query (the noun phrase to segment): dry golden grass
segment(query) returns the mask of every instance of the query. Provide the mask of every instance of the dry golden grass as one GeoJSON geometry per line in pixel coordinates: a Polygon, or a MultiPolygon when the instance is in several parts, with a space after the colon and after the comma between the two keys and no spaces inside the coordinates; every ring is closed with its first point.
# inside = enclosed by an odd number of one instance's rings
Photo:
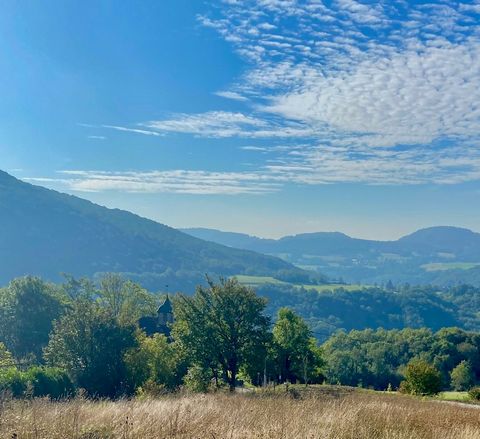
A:
{"type": "Polygon", "coordinates": [[[154,400],[105,402],[95,402],[79,399],[68,402],[52,402],[45,400],[4,402],[0,408],[0,438],[37,439],[58,439],[62,438],[89,439],[118,439],[196,438],[200,439],[277,438],[293,439],[298,438],[353,439],[480,439],[480,410],[476,407],[467,407],[432,401],[423,401],[401,396],[353,392],[335,397],[312,392],[297,400],[285,395],[238,394],[234,395],[219,394],[198,396],[172,396],[154,400]]]}

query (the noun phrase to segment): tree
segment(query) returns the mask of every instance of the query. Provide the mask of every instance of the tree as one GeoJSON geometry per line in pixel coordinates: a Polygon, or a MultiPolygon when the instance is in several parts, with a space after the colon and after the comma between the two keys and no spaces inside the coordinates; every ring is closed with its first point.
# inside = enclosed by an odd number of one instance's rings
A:
{"type": "Polygon", "coordinates": [[[177,343],[169,343],[166,336],[162,334],[155,334],[151,337],[147,337],[142,331],[137,331],[138,346],[129,350],[125,356],[128,374],[134,388],[164,389],[171,390],[181,384],[183,375],[186,371],[184,366],[183,355],[177,343]]]}
{"type": "Polygon", "coordinates": [[[441,374],[435,367],[423,360],[415,359],[408,364],[405,371],[405,380],[401,384],[401,390],[407,393],[418,395],[432,395],[440,392],[442,385],[441,374]]]}
{"type": "Polygon", "coordinates": [[[0,370],[6,368],[15,367],[15,363],[12,355],[6,348],[4,344],[0,342],[0,370]]]}
{"type": "Polygon", "coordinates": [[[96,303],[85,300],[80,300],[55,324],[48,345],[45,349],[45,357],[48,364],[66,370],[77,387],[84,388],[91,396],[112,397],[127,393],[132,390],[128,385],[127,369],[124,360],[125,353],[137,344],[134,334],[134,327],[122,326],[107,312],[96,303]]]}
{"type": "Polygon", "coordinates": [[[473,386],[474,382],[474,377],[471,365],[468,361],[463,360],[452,370],[450,374],[451,380],[451,384],[454,390],[459,391],[464,391],[468,390],[473,386]]]}
{"type": "Polygon", "coordinates": [[[308,382],[309,371],[318,365],[319,359],[319,352],[316,348],[316,344],[312,339],[312,334],[308,326],[303,319],[288,308],[281,308],[278,312],[278,317],[273,329],[273,339],[276,349],[280,367],[281,375],[286,381],[295,381],[299,378],[303,378],[304,382],[308,382]]]}
{"type": "Polygon", "coordinates": [[[208,278],[208,288],[198,287],[193,297],[181,296],[176,308],[176,321],[173,334],[185,347],[187,352],[191,352],[192,363],[209,368],[215,368],[218,364],[232,392],[235,388],[237,375],[241,366],[254,356],[255,352],[264,348],[267,337],[270,320],[264,314],[266,303],[265,299],[258,297],[253,290],[247,287],[240,285],[236,279],[221,279],[219,284],[215,284],[208,278]]]}
{"type": "Polygon", "coordinates": [[[64,310],[64,300],[54,286],[45,283],[39,278],[30,276],[13,280],[7,287],[0,291],[0,340],[4,342],[8,349],[18,360],[31,356],[38,362],[42,357],[42,350],[47,344],[54,320],[60,317],[64,310]]]}
{"type": "Polygon", "coordinates": [[[102,305],[113,317],[123,324],[134,324],[138,321],[140,317],[154,314],[156,309],[156,297],[146,291],[137,284],[126,280],[120,274],[109,273],[104,276],[100,282],[99,298],[102,305]]]}

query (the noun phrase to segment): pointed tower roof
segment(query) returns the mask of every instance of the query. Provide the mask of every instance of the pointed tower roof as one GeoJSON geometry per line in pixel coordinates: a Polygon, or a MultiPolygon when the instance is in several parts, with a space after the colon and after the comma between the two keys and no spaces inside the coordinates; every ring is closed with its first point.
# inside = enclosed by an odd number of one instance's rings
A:
{"type": "Polygon", "coordinates": [[[168,294],[167,295],[167,296],[163,303],[160,305],[157,311],[158,314],[164,313],[165,314],[172,314],[173,312],[173,308],[170,300],[168,294]]]}

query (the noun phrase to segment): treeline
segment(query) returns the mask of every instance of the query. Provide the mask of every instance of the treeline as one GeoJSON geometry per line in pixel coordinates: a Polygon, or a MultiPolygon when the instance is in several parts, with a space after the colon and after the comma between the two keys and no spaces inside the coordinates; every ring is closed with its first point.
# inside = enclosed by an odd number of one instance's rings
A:
{"type": "Polygon", "coordinates": [[[430,329],[418,329],[388,330],[381,329],[345,332],[340,332],[334,335],[322,345],[326,365],[325,374],[329,382],[385,390],[389,388],[397,389],[405,377],[407,365],[420,361],[432,366],[438,372],[440,388],[459,390],[468,390],[480,381],[480,334],[469,332],[456,328],[445,328],[433,333],[430,329]]]}
{"type": "Polygon", "coordinates": [[[257,293],[269,299],[267,312],[273,313],[281,307],[289,307],[300,315],[306,320],[318,339],[323,342],[338,330],[360,330],[368,328],[398,329],[409,328],[429,328],[435,331],[445,327],[459,327],[466,330],[480,332],[480,288],[465,285],[446,288],[431,286],[390,285],[385,288],[371,287],[350,291],[340,289],[320,292],[305,289],[279,285],[265,285],[257,288],[257,293]]]}
{"type": "Polygon", "coordinates": [[[233,389],[240,384],[256,386],[283,383],[330,383],[378,389],[399,389],[412,393],[434,393],[442,389],[467,390],[480,382],[480,335],[457,328],[442,329],[436,332],[426,329],[338,331],[320,346],[308,322],[290,308],[280,306],[274,314],[268,311],[267,300],[234,280],[208,281],[206,286],[198,288],[193,296],[177,294],[172,298],[175,321],[168,336],[160,333],[148,337],[137,324],[142,317],[154,316],[162,298],[115,274],[108,274],[97,285],[88,280],[68,277],[62,285],[51,284],[34,277],[18,278],[0,290],[0,392],[6,392],[18,397],[47,395],[57,398],[81,391],[92,397],[116,397],[134,395],[155,395],[184,387],[194,391],[206,391],[223,387],[233,389]]]}
{"type": "Polygon", "coordinates": [[[87,280],[70,278],[62,285],[48,284],[37,278],[29,277],[14,280],[0,292],[0,391],[8,391],[17,396],[31,394],[35,396],[70,394],[73,389],[80,389],[93,397],[115,397],[137,394],[155,394],[184,386],[196,391],[225,387],[232,389],[240,383],[259,385],[269,382],[319,382],[323,380],[321,369],[323,362],[317,343],[306,323],[289,309],[280,309],[274,326],[265,312],[266,300],[234,280],[222,280],[217,284],[209,281],[207,287],[199,287],[193,296],[178,295],[174,297],[175,320],[169,337],[159,333],[148,337],[137,324],[141,317],[155,315],[159,298],[117,275],[106,275],[97,286],[87,280]]]}

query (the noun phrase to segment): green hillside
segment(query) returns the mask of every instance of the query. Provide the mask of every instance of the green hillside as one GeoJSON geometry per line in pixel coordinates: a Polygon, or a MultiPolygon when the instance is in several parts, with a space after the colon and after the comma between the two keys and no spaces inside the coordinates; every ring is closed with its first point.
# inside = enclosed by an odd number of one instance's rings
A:
{"type": "Polygon", "coordinates": [[[242,274],[288,278],[290,275],[308,277],[307,273],[278,258],[262,255],[252,251],[235,249],[196,238],[169,227],[121,210],[106,208],[76,197],[22,182],[5,173],[0,171],[0,284],[8,282],[12,278],[28,274],[39,275],[51,280],[58,280],[61,273],[91,277],[104,272],[119,272],[153,290],[162,289],[168,284],[171,289],[182,289],[190,291],[204,278],[205,274],[226,276],[242,274]]]}
{"type": "Polygon", "coordinates": [[[433,284],[446,286],[467,283],[480,286],[480,234],[467,229],[444,226],[440,226],[420,230],[395,241],[381,241],[352,238],[342,233],[334,232],[307,233],[275,239],[264,239],[248,235],[208,229],[185,229],[186,233],[196,237],[232,247],[246,249],[276,256],[305,269],[318,271],[333,279],[340,279],[353,284],[380,284],[388,282],[418,284],[433,284]]]}

